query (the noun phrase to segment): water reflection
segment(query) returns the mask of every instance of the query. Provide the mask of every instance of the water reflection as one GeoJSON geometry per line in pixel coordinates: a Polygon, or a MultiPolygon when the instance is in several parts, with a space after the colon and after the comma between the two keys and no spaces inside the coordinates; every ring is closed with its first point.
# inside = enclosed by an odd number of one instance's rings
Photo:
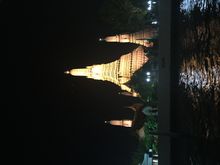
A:
{"type": "Polygon", "coordinates": [[[197,7],[201,10],[199,11],[203,11],[207,9],[211,6],[216,8],[216,10],[219,10],[219,6],[220,0],[183,0],[180,6],[181,12],[184,12],[189,13],[196,7],[197,7]]]}
{"type": "Polygon", "coordinates": [[[210,100],[213,99],[214,107],[214,109],[218,110],[219,101],[220,101],[219,95],[220,87],[220,58],[219,56],[207,57],[197,59],[194,55],[191,59],[187,60],[187,59],[183,60],[182,67],[181,65],[180,80],[180,85],[183,85],[193,99],[193,106],[197,107],[199,103],[199,97],[201,97],[202,93],[209,93],[210,100]]]}
{"type": "Polygon", "coordinates": [[[189,60],[184,60],[182,65],[181,68],[180,79],[180,83],[183,83],[185,86],[185,88],[189,88],[189,90],[193,91],[193,88],[197,88],[202,90],[205,92],[209,91],[212,88],[216,89],[214,90],[219,90],[220,78],[220,70],[219,66],[220,58],[218,57],[208,58],[202,59],[202,63],[198,63],[200,62],[194,58],[196,57],[193,57],[189,60]],[[211,61],[212,61],[214,65],[212,65],[211,61]]]}
{"type": "Polygon", "coordinates": [[[220,91],[220,45],[219,47],[220,39],[220,20],[216,18],[213,18],[209,21],[202,21],[188,27],[185,31],[185,33],[181,41],[182,55],[182,62],[180,70],[180,75],[179,84],[183,85],[193,99],[193,106],[198,109],[199,99],[202,95],[209,94],[210,100],[213,102],[214,106],[213,108],[217,110],[219,105],[220,97],[219,93],[220,91]]]}
{"type": "Polygon", "coordinates": [[[184,102],[178,107],[180,116],[187,113],[189,118],[182,122],[185,127],[183,129],[188,129],[192,138],[189,143],[187,142],[188,147],[187,160],[187,164],[209,164],[213,165],[220,164],[219,158],[220,148],[219,140],[220,142],[220,9],[220,0],[183,0],[180,4],[180,12],[178,25],[177,30],[178,28],[179,39],[176,52],[179,59],[179,87],[177,97],[184,102]]]}

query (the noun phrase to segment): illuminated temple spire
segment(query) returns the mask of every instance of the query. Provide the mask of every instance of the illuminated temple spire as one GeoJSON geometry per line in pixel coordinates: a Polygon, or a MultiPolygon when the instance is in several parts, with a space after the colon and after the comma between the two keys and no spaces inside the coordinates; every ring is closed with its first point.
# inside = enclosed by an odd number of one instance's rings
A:
{"type": "Polygon", "coordinates": [[[150,38],[151,39],[157,36],[158,31],[157,29],[152,27],[148,27],[142,31],[137,32],[128,34],[129,33],[124,34],[120,34],[111,36],[108,36],[104,38],[100,38],[99,41],[113,42],[126,43],[133,43],[145,46],[146,47],[151,47],[153,46],[153,42],[150,42],[150,38]]]}
{"type": "Polygon", "coordinates": [[[87,68],[73,69],[64,73],[70,74],[74,76],[85,76],[85,77],[97,80],[109,81],[121,87],[122,90],[129,92],[133,96],[138,96],[138,93],[137,93],[132,89],[128,86],[126,84],[131,78],[134,72],[136,71],[143,66],[143,64],[147,62],[148,58],[144,55],[144,51],[142,46],[140,46],[130,53],[126,54],[122,56],[117,60],[109,63],[96,65],[89,66],[85,67],[87,68]]]}
{"type": "Polygon", "coordinates": [[[112,120],[108,121],[105,121],[105,123],[108,123],[115,126],[129,127],[133,127],[132,126],[133,121],[131,120],[112,120]]]}

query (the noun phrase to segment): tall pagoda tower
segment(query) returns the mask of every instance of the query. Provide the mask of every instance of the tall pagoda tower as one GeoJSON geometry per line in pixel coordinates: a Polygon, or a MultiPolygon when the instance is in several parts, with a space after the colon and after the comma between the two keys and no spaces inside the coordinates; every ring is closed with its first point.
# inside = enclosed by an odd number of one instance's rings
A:
{"type": "Polygon", "coordinates": [[[111,42],[128,43],[132,43],[141,45],[147,47],[152,47],[154,43],[149,40],[153,38],[158,34],[158,30],[157,28],[149,27],[145,29],[144,30],[133,33],[117,34],[119,35],[108,36],[102,39],[103,38],[98,39],[101,41],[111,42]]]}
{"type": "Polygon", "coordinates": [[[84,68],[74,69],[64,72],[73,76],[84,76],[88,78],[94,79],[96,80],[109,81],[121,87],[122,90],[125,91],[129,92],[132,96],[136,97],[139,95],[135,91],[125,84],[131,79],[131,78],[134,72],[138,70],[140,68],[148,61],[148,57],[145,56],[143,47],[141,46],[140,46],[130,53],[121,56],[119,59],[109,63],[88,66],[84,68]]]}

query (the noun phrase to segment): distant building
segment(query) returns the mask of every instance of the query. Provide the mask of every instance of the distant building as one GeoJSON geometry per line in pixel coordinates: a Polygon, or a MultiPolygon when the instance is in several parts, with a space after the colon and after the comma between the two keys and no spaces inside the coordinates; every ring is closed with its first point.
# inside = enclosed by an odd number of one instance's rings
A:
{"type": "Polygon", "coordinates": [[[150,26],[148,27],[142,31],[137,32],[128,34],[130,33],[112,35],[114,36],[108,36],[102,39],[101,37],[100,41],[112,42],[127,43],[132,43],[140,45],[147,47],[151,47],[155,44],[152,42],[151,43],[151,39],[156,37],[158,33],[158,29],[152,26],[150,26]]]}
{"type": "MultiPolygon", "coordinates": [[[[147,106],[141,103],[135,103],[129,106],[124,107],[130,109],[133,111],[134,111],[134,115],[132,120],[129,120],[130,123],[131,121],[131,126],[129,126],[136,130],[141,129],[143,126],[147,116],[155,116],[155,118],[158,114],[158,108],[154,108],[150,106],[147,106]]],[[[120,123],[120,122],[125,121],[129,121],[127,120],[111,120],[114,121],[118,121],[120,123]]],[[[114,124],[110,123],[110,124],[115,125],[117,124],[114,124]]],[[[123,126],[122,123],[121,126],[123,126]]],[[[121,124],[118,124],[118,126],[119,125],[121,124]]]]}
{"type": "Polygon", "coordinates": [[[110,63],[94,65],[85,67],[86,68],[73,69],[64,73],[69,74],[70,74],[74,76],[84,76],[88,78],[94,79],[96,80],[109,81],[121,87],[121,90],[128,92],[131,96],[137,97],[139,95],[135,91],[126,84],[131,78],[132,77],[134,72],[141,68],[148,60],[148,57],[144,55],[144,50],[142,46],[140,46],[130,53],[123,55],[117,60],[110,63]]]}
{"type": "Polygon", "coordinates": [[[130,106],[124,107],[130,109],[133,111],[134,111],[134,115],[132,120],[128,119],[118,120],[114,120],[106,121],[106,123],[108,123],[112,125],[118,126],[129,127],[133,128],[135,130],[141,129],[143,126],[146,118],[146,114],[144,112],[143,114],[143,109],[147,107],[143,106],[145,105],[141,103],[135,103],[130,106]]]}

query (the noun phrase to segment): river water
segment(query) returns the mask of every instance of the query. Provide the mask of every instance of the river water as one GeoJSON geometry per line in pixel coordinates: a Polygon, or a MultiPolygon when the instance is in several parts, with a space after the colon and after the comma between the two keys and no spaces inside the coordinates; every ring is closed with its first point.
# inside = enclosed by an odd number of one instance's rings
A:
{"type": "MultiPolygon", "coordinates": [[[[176,104],[174,107],[173,122],[176,124],[173,128],[174,131],[186,133],[189,138],[182,140],[174,140],[173,147],[173,151],[179,150],[183,147],[181,152],[182,156],[174,155],[185,160],[177,164],[216,165],[220,164],[220,84],[220,0],[184,0],[177,3],[176,9],[177,7],[175,22],[175,43],[174,58],[176,63],[176,68],[178,71],[175,76],[177,81],[173,99],[176,104]]],[[[176,159],[173,164],[177,163],[176,159]]]]}

